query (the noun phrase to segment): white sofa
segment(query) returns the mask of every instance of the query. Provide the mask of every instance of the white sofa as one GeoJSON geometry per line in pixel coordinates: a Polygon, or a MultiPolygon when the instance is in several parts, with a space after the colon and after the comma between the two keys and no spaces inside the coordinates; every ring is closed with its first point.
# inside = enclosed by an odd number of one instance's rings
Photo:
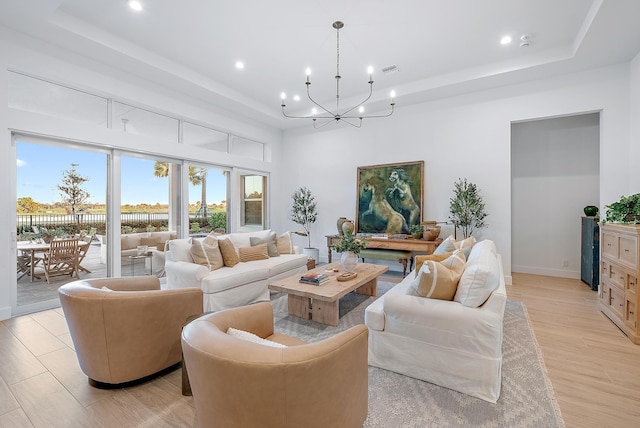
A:
{"type": "MultiPolygon", "coordinates": [[[[133,256],[137,254],[137,246],[147,245],[152,255],[151,263],[154,275],[159,275],[163,272],[165,261],[164,247],[166,242],[177,237],[176,232],[162,231],[156,232],[145,232],[125,234],[120,234],[121,252],[121,263],[122,269],[126,269],[132,263],[142,263],[143,260],[148,268],[150,267],[148,259],[133,260],[129,259],[129,256],[133,256]]],[[[100,243],[100,251],[101,263],[107,263],[107,243],[106,236],[102,235],[96,235],[100,243]]]]}
{"type": "MultiPolygon", "coordinates": [[[[193,239],[200,238],[189,238],[169,241],[169,249],[166,253],[165,269],[167,280],[165,288],[170,289],[197,287],[202,288],[204,295],[204,311],[215,311],[242,306],[262,301],[270,301],[270,295],[268,287],[271,281],[294,275],[298,275],[307,271],[307,256],[300,253],[299,248],[291,245],[290,250],[293,254],[284,254],[266,259],[239,263],[232,267],[226,266],[210,271],[208,267],[194,263],[189,251],[193,239]]],[[[250,241],[252,237],[263,238],[272,231],[267,230],[258,232],[242,233],[235,233],[217,236],[218,239],[229,238],[238,252],[240,247],[251,247],[250,241]]]]}
{"type": "Polygon", "coordinates": [[[504,311],[507,298],[501,260],[493,242],[486,240],[473,245],[465,266],[453,301],[438,300],[406,294],[416,276],[415,271],[369,306],[365,313],[365,323],[369,329],[369,364],[445,387],[494,403],[499,399],[501,385],[502,348],[504,311]],[[470,289],[462,290],[461,283],[469,284],[469,280],[474,281],[476,286],[484,282],[490,294],[487,300],[478,307],[465,306],[471,299],[461,303],[470,289]]]}

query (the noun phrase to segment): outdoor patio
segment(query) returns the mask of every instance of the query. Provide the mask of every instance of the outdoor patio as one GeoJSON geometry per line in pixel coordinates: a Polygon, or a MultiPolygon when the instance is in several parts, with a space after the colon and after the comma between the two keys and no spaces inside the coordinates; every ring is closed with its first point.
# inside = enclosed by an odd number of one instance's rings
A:
{"type": "MultiPolygon", "coordinates": [[[[43,275],[31,282],[31,277],[25,274],[17,283],[17,307],[58,298],[57,290],[61,286],[77,279],[66,276],[53,277],[49,285],[43,275]]],[[[93,241],[90,246],[86,256],[81,265],[91,273],[81,270],[79,274],[79,279],[107,277],[106,271],[107,265],[100,262],[100,243],[97,241],[93,241]]],[[[146,275],[149,271],[145,267],[143,263],[138,263],[134,265],[134,275],[146,275]]],[[[131,267],[128,265],[122,265],[122,276],[131,276],[131,267]]]]}

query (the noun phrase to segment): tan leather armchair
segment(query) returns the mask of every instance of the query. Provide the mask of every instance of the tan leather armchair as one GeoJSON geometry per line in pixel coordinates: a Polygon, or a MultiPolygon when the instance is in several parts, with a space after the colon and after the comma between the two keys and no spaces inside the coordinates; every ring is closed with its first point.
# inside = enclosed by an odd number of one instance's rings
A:
{"type": "Polygon", "coordinates": [[[110,384],[120,384],[149,376],[180,362],[182,358],[180,340],[181,330],[188,317],[203,313],[203,294],[201,289],[192,288],[176,290],[161,290],[158,278],[152,276],[134,277],[91,279],[72,282],[59,287],[59,296],[81,369],[88,377],[91,385],[110,384]]]}
{"type": "Polygon", "coordinates": [[[183,330],[182,343],[185,361],[192,389],[198,422],[201,427],[275,427],[279,428],[296,427],[361,427],[367,417],[368,395],[368,376],[367,353],[368,329],[362,324],[320,342],[308,343],[275,332],[272,304],[264,302],[205,315],[188,324],[183,330]],[[247,331],[272,341],[287,345],[287,348],[276,348],[250,342],[225,334],[229,327],[247,331]]]}

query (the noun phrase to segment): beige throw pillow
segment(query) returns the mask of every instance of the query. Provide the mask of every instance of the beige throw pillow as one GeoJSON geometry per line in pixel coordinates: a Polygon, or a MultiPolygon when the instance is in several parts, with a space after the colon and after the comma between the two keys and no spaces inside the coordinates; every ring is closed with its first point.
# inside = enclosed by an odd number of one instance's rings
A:
{"type": "Polygon", "coordinates": [[[462,250],[456,250],[451,256],[441,262],[437,262],[430,260],[425,261],[422,266],[418,275],[407,289],[407,294],[433,299],[448,300],[453,300],[456,293],[457,285],[465,266],[465,259],[462,250]]]}
{"type": "Polygon", "coordinates": [[[433,254],[436,255],[448,253],[452,253],[457,249],[455,245],[456,239],[452,236],[454,235],[450,235],[434,250],[433,254]]]}
{"type": "Polygon", "coordinates": [[[250,247],[243,247],[239,248],[239,257],[241,262],[246,262],[265,259],[269,259],[268,249],[268,245],[265,243],[250,247]]]}
{"type": "Polygon", "coordinates": [[[202,240],[194,240],[191,247],[191,255],[195,263],[201,265],[206,266],[210,271],[218,269],[224,266],[223,258],[219,248],[217,239],[211,237],[207,237],[202,240]]]}
{"type": "Polygon", "coordinates": [[[232,267],[236,265],[239,261],[238,255],[233,244],[230,240],[225,238],[226,239],[218,239],[218,245],[223,259],[224,265],[228,267],[232,267]]]}
{"type": "Polygon", "coordinates": [[[140,245],[149,247],[150,249],[153,248],[157,249],[161,242],[160,238],[152,237],[142,237],[140,240],[140,245]]]}
{"type": "Polygon", "coordinates": [[[277,237],[275,232],[270,232],[267,237],[250,237],[250,244],[252,247],[263,243],[267,244],[268,256],[271,257],[277,257],[280,255],[278,250],[276,241],[277,237]]]}
{"type": "Polygon", "coordinates": [[[293,254],[294,252],[290,232],[288,231],[276,237],[276,243],[277,249],[279,254],[293,254]]]}
{"type": "Polygon", "coordinates": [[[444,260],[451,256],[454,253],[450,252],[451,253],[437,254],[423,255],[419,255],[415,256],[415,276],[417,277],[420,270],[424,262],[428,260],[439,262],[444,260]]]}

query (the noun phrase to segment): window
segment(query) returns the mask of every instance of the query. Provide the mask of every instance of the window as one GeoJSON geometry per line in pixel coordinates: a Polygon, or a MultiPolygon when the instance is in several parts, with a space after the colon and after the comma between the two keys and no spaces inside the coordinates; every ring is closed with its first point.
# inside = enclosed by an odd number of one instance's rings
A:
{"type": "Polygon", "coordinates": [[[214,229],[220,229],[229,230],[228,221],[228,214],[227,195],[229,171],[224,169],[201,165],[188,164],[189,176],[189,204],[188,209],[190,221],[190,233],[206,233],[214,229]]]}
{"type": "Polygon", "coordinates": [[[240,175],[241,199],[240,227],[245,230],[260,230],[264,229],[265,225],[266,176],[260,175],[240,175]]]}

